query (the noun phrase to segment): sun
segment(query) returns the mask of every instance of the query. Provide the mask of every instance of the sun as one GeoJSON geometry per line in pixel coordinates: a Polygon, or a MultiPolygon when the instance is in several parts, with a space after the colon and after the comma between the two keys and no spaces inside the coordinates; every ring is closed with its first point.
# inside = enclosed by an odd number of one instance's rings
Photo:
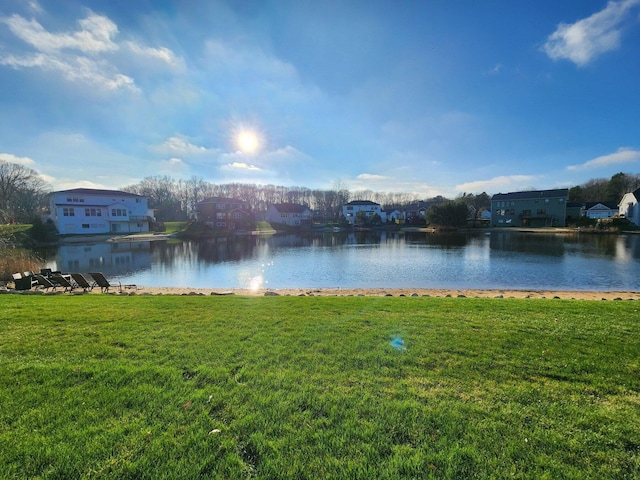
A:
{"type": "Polygon", "coordinates": [[[235,139],[236,144],[240,151],[244,153],[251,154],[256,152],[260,146],[259,138],[255,131],[248,130],[243,130],[238,132],[235,139]]]}

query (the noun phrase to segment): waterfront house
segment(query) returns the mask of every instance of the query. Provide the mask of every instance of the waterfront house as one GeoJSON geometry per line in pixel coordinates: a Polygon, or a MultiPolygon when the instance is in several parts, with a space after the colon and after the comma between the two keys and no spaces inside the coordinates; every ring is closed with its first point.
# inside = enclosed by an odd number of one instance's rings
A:
{"type": "Polygon", "coordinates": [[[275,204],[269,205],[267,212],[267,221],[273,224],[279,224],[294,227],[310,226],[312,219],[312,213],[308,206],[290,203],[284,203],[282,204],[275,204]]]}
{"type": "Polygon", "coordinates": [[[402,215],[400,211],[397,209],[386,209],[388,210],[384,210],[384,213],[388,222],[398,223],[402,215]]]}
{"type": "Polygon", "coordinates": [[[369,220],[376,214],[380,217],[381,222],[386,222],[386,213],[381,208],[380,204],[366,200],[355,200],[343,205],[343,214],[349,224],[354,225],[356,220],[356,217],[359,212],[363,212],[369,220]]]}
{"type": "Polygon", "coordinates": [[[638,205],[640,201],[640,187],[634,191],[625,194],[618,205],[619,210],[618,211],[620,217],[626,218],[637,226],[640,226],[640,206],[638,205]]]}
{"type": "Polygon", "coordinates": [[[219,230],[249,230],[253,228],[253,218],[248,202],[236,198],[216,197],[210,197],[199,202],[196,206],[196,216],[197,220],[219,230]]]}
{"type": "Polygon", "coordinates": [[[491,225],[495,227],[564,227],[566,223],[567,211],[568,189],[555,189],[553,190],[545,190],[527,191],[495,194],[491,200],[491,225]]]}
{"type": "Polygon", "coordinates": [[[154,220],[152,212],[148,208],[147,197],[123,191],[81,188],[67,190],[53,192],[49,198],[49,217],[60,234],[92,234],[148,232],[150,223],[154,220]]]}
{"type": "Polygon", "coordinates": [[[586,218],[594,219],[598,219],[611,218],[619,214],[619,208],[617,203],[613,202],[587,202],[584,208],[586,218]]]}

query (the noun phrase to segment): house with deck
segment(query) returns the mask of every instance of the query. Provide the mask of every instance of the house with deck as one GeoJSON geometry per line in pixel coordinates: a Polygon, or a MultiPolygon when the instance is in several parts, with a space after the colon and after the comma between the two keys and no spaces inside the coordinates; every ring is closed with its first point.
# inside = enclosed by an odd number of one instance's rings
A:
{"type": "Polygon", "coordinates": [[[382,209],[380,204],[366,200],[355,200],[343,205],[343,214],[349,224],[354,225],[356,221],[356,217],[360,211],[367,217],[365,218],[372,219],[377,214],[383,223],[387,221],[386,214],[382,209]]]}
{"type": "Polygon", "coordinates": [[[637,226],[640,226],[640,187],[632,192],[626,193],[623,197],[618,205],[618,212],[620,217],[626,218],[637,226]]]}
{"type": "Polygon", "coordinates": [[[77,188],[54,192],[49,196],[49,218],[54,224],[60,234],[104,234],[108,233],[121,234],[126,233],[149,232],[150,223],[154,221],[153,212],[148,209],[147,197],[127,192],[115,190],[77,188]]]}
{"type": "Polygon", "coordinates": [[[298,204],[287,203],[269,205],[267,212],[267,221],[273,225],[278,224],[293,227],[297,227],[310,226],[312,221],[312,212],[307,206],[298,204]]]}
{"type": "Polygon", "coordinates": [[[199,202],[196,206],[196,217],[197,221],[202,222],[218,230],[252,230],[255,222],[248,202],[236,198],[220,197],[210,197],[199,202]]]}
{"type": "Polygon", "coordinates": [[[568,189],[554,189],[552,190],[542,190],[513,192],[504,194],[500,193],[493,196],[491,200],[491,225],[495,227],[566,227],[568,193],[568,189]]]}

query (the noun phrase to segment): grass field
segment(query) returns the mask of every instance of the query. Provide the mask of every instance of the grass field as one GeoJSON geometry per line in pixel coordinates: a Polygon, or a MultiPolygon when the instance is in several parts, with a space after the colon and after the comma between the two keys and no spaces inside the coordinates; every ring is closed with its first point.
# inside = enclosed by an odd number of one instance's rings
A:
{"type": "Polygon", "coordinates": [[[53,296],[1,295],[0,306],[0,479],[17,479],[346,478],[355,479],[442,478],[629,479],[640,478],[640,303],[633,301],[603,301],[374,297],[341,297],[53,296]]]}

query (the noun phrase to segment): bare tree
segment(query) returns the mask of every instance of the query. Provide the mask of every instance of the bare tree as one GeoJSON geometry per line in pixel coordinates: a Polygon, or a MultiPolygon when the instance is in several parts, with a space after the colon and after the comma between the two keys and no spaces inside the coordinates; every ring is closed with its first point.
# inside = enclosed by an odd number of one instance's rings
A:
{"type": "Polygon", "coordinates": [[[0,161],[0,223],[30,223],[42,213],[46,205],[46,198],[50,187],[39,175],[36,171],[19,164],[0,161]]]}

